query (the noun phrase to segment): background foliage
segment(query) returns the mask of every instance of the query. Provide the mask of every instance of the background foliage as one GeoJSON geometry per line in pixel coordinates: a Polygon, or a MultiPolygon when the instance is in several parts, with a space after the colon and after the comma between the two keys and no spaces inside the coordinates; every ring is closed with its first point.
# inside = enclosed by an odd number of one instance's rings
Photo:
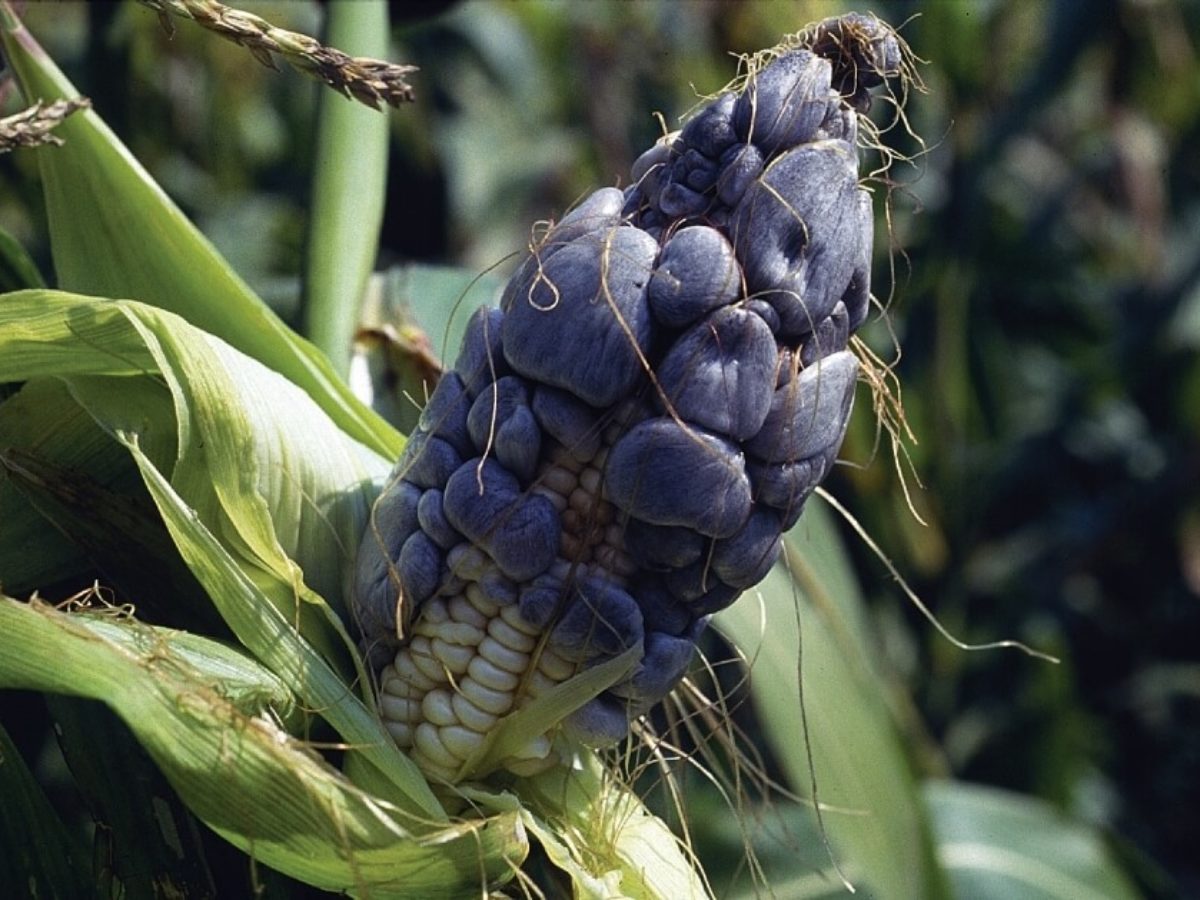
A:
{"type": "MultiPolygon", "coordinates": [[[[1149,897],[1200,894],[1194,839],[1200,825],[1200,479],[1200,96],[1200,5],[1176,1],[927,2],[876,2],[872,11],[896,24],[920,57],[928,94],[913,96],[909,114],[928,151],[895,172],[894,239],[899,248],[890,322],[905,351],[898,367],[916,445],[909,450],[923,488],[913,492],[924,526],[911,515],[868,416],[860,414],[844,456],[830,489],[854,512],[946,624],[967,641],[1016,637],[1063,657],[1057,668],[1006,653],[965,654],[944,642],[903,601],[883,566],[852,536],[847,538],[897,695],[913,697],[904,719],[916,768],[1030,793],[1107,832],[1125,867],[1149,897]]],[[[394,58],[419,65],[417,105],[392,114],[391,170],[379,269],[416,260],[486,269],[524,246],[532,221],[560,213],[590,188],[622,179],[633,157],[662,131],[651,110],[671,117],[728,80],[731,51],[751,51],[842,7],[832,3],[521,3],[393,4],[394,58]]],[[[31,3],[26,22],[134,153],[260,294],[297,321],[316,86],[257,66],[243,53],[182,22],[170,39],[152,14],[133,4],[31,3]]],[[[34,159],[18,152],[0,162],[0,224],[30,250],[44,274],[52,272],[34,159]]],[[[297,30],[320,30],[316,3],[239,4],[297,30]]],[[[886,242],[880,240],[876,293],[888,293],[886,242]]],[[[872,339],[886,353],[891,337],[877,324],[872,339]]],[[[6,723],[20,701],[5,698],[6,723]]],[[[922,148],[896,136],[906,153],[922,148]]]]}

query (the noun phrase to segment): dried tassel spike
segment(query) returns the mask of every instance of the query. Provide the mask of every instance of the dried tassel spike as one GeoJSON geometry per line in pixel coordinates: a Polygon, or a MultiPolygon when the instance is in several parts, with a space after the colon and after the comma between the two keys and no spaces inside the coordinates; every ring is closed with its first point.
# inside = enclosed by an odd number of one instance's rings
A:
{"type": "Polygon", "coordinates": [[[247,49],[265,67],[276,69],[274,54],[279,54],[291,67],[323,82],[345,96],[350,97],[374,109],[379,109],[381,104],[396,107],[414,100],[414,92],[406,77],[417,70],[415,66],[396,64],[370,58],[352,57],[334,48],[325,46],[311,37],[276,27],[259,16],[227,6],[214,0],[138,0],[144,5],[157,12],[168,33],[174,32],[167,14],[191,19],[199,25],[247,49]]]}
{"type": "Polygon", "coordinates": [[[53,129],[78,110],[91,108],[91,103],[88,98],[80,97],[68,100],[58,100],[46,105],[39,101],[23,111],[0,120],[0,153],[9,152],[20,147],[33,147],[47,145],[62,146],[63,140],[53,133],[53,129]]]}

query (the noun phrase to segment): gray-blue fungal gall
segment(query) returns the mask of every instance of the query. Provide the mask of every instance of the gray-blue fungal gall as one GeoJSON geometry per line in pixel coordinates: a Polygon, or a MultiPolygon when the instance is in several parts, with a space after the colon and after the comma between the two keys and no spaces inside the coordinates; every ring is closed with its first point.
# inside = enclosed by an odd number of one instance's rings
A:
{"type": "Polygon", "coordinates": [[[653,524],[687,526],[707,536],[724,537],[734,534],[745,521],[750,509],[750,488],[741,451],[725,439],[696,427],[684,426],[669,418],[651,418],[636,425],[615,444],[607,460],[605,490],[609,500],[626,513],[653,524]]]}
{"type": "Polygon", "coordinates": [[[375,548],[394,560],[404,542],[419,526],[418,508],[422,493],[420,488],[398,476],[395,470],[372,509],[369,524],[363,539],[364,549],[375,548]]]}
{"type": "Polygon", "coordinates": [[[761,427],[770,408],[776,375],[777,357],[776,343],[770,329],[761,317],[738,307],[723,307],[699,322],[678,339],[664,358],[658,370],[659,400],[669,410],[683,419],[739,441],[753,437],[761,427]]]}
{"type": "Polygon", "coordinates": [[[520,591],[518,601],[522,618],[532,626],[544,629],[554,622],[564,606],[566,586],[562,578],[550,573],[544,573],[536,578],[520,591]]]}
{"type": "Polygon", "coordinates": [[[856,145],[858,121],[855,111],[836,102],[831,102],[828,107],[825,119],[822,123],[815,136],[816,140],[840,140],[852,146],[856,145]]]}
{"type": "Polygon", "coordinates": [[[751,299],[744,303],[744,308],[760,317],[768,327],[773,334],[778,331],[780,324],[780,320],[777,312],[770,304],[765,301],[758,299],[751,299]]]}
{"type": "Polygon", "coordinates": [[[849,415],[858,368],[857,358],[848,351],[840,351],[801,371],[794,380],[775,391],[767,418],[758,434],[744,444],[746,452],[766,462],[796,461],[812,456],[841,441],[849,415]]]}
{"type": "Polygon", "coordinates": [[[462,536],[450,524],[444,513],[443,504],[443,491],[431,489],[424,492],[418,505],[418,519],[422,531],[441,549],[448,550],[462,542],[462,536]]]}
{"type": "Polygon", "coordinates": [[[624,526],[624,540],[627,551],[638,564],[651,571],[664,571],[689,565],[699,559],[706,543],[703,536],[688,527],[656,525],[630,517],[624,526]]]}
{"type": "Polygon", "coordinates": [[[723,583],[742,589],[750,588],[764,578],[774,564],[781,550],[781,520],[779,512],[767,507],[759,506],[751,515],[741,530],[732,537],[715,543],[711,561],[712,570],[723,583]]]}
{"type": "Polygon", "coordinates": [[[447,481],[443,501],[446,517],[454,527],[470,540],[484,549],[506,576],[518,582],[532,579],[547,569],[557,553],[561,531],[559,516],[553,505],[542,496],[524,494],[516,477],[494,461],[473,459],[463,464],[447,481]]]}
{"type": "MultiPolygon", "coordinates": [[[[466,777],[494,722],[603,660],[631,661],[619,680],[562,721],[562,736],[599,746],[615,743],[684,676],[709,617],[765,577],[806,500],[835,462],[852,403],[858,367],[849,342],[871,305],[872,197],[858,184],[857,132],[867,84],[907,64],[894,34],[874,18],[850,16],[820,24],[789,40],[793,48],[751,56],[740,93],[724,93],[636,160],[628,187],[599,190],[534,239],[494,310],[480,310],[469,321],[458,361],[431,396],[358,553],[354,610],[367,649],[399,647],[390,666],[370,657],[385,695],[404,702],[380,703],[388,729],[421,769],[443,778],[466,777]]],[[[553,730],[536,735],[504,766],[520,776],[555,763],[553,730]]]]}
{"type": "Polygon", "coordinates": [[[568,586],[564,603],[550,633],[549,646],[567,661],[582,663],[615,656],[641,642],[644,635],[642,614],[638,605],[629,594],[611,582],[597,578],[583,577],[576,580],[568,586]]]}
{"type": "Polygon", "coordinates": [[[696,616],[709,616],[732,605],[743,593],[742,589],[734,587],[714,578],[714,586],[703,595],[689,603],[696,616]]]}
{"type": "Polygon", "coordinates": [[[631,168],[631,177],[635,185],[639,186],[644,194],[656,193],[657,185],[652,185],[646,180],[653,173],[660,178],[671,160],[672,152],[670,145],[660,141],[644,152],[635,160],[631,168]]]}
{"type": "Polygon", "coordinates": [[[746,90],[738,97],[733,113],[733,126],[742,140],[756,144],[767,155],[811,140],[825,118],[830,84],[831,62],[800,48],[779,57],[753,75],[746,90]]]}
{"type": "Polygon", "coordinates": [[[512,580],[506,577],[497,568],[491,568],[483,573],[476,581],[485,598],[500,606],[506,606],[518,602],[518,589],[512,580]]]}
{"type": "Polygon", "coordinates": [[[735,207],[762,172],[765,161],[762,152],[752,144],[735,144],[726,150],[719,161],[721,169],[717,182],[717,194],[720,201],[728,207],[735,207]]]}
{"type": "Polygon", "coordinates": [[[662,213],[669,217],[679,219],[698,216],[706,209],[710,202],[700,191],[694,190],[686,185],[672,180],[664,186],[658,196],[658,206],[662,213]]]}
{"type": "Polygon", "coordinates": [[[474,401],[468,417],[468,430],[478,453],[489,452],[524,484],[531,482],[535,475],[541,448],[541,430],[529,406],[528,392],[524,380],[511,376],[505,376],[481,392],[474,401]]]}
{"type": "Polygon", "coordinates": [[[352,604],[352,614],[362,633],[373,641],[395,635],[397,610],[400,591],[396,561],[405,542],[419,528],[418,507],[422,492],[418,487],[393,475],[384,491],[374,505],[367,526],[361,539],[355,564],[355,587],[352,604]]]}
{"type": "Polygon", "coordinates": [[[850,331],[856,331],[865,320],[869,309],[871,277],[870,272],[873,248],[873,210],[871,196],[867,191],[860,189],[857,193],[857,223],[854,227],[859,240],[851,277],[842,298],[848,314],[848,326],[850,331]]]}
{"type": "Polygon", "coordinates": [[[677,636],[685,634],[692,628],[696,620],[696,614],[690,607],[669,591],[659,578],[647,574],[638,579],[638,583],[629,587],[642,612],[644,628],[648,632],[654,631],[677,636]]]}
{"type": "Polygon", "coordinates": [[[564,733],[585,746],[600,748],[613,745],[627,736],[629,729],[629,715],[626,703],[607,696],[601,695],[591,700],[565,718],[562,723],[564,733]]]}
{"type": "Polygon", "coordinates": [[[548,236],[549,250],[563,246],[585,235],[610,230],[620,223],[625,200],[623,193],[617,188],[603,188],[594,192],[564,216],[551,230],[548,236]]]}
{"type": "Polygon", "coordinates": [[[731,244],[719,231],[711,227],[697,225],[679,230],[665,243],[649,284],[648,295],[650,307],[656,319],[669,328],[684,327],[717,307],[730,303],[741,294],[741,274],[731,244]]]}
{"type": "Polygon", "coordinates": [[[659,245],[643,231],[630,227],[619,227],[577,239],[554,255],[537,275],[517,290],[503,322],[503,338],[509,365],[524,376],[566,390],[593,406],[609,406],[628,394],[643,375],[642,356],[648,347],[653,329],[645,294],[659,245]]]}
{"type": "Polygon", "coordinates": [[[397,568],[400,574],[400,581],[405,603],[420,604],[435,593],[442,571],[443,557],[439,548],[424,531],[416,531],[406,540],[397,560],[397,568]]]}
{"type": "Polygon", "coordinates": [[[528,495],[512,507],[498,522],[487,543],[490,552],[502,573],[518,583],[532,578],[549,568],[557,553],[561,534],[561,527],[558,512],[549,500],[539,495],[528,495]]]}
{"type": "Polygon", "coordinates": [[[832,463],[832,454],[819,454],[796,462],[774,463],[761,463],[751,459],[747,461],[747,470],[751,481],[756,502],[770,506],[780,512],[782,529],[790,528],[798,519],[807,498],[824,477],[832,463]]]}
{"type": "Polygon", "coordinates": [[[591,460],[600,446],[601,430],[595,410],[577,399],[568,392],[540,384],[534,391],[532,403],[533,414],[544,431],[564,446],[571,455],[583,461],[591,460]]]}
{"type": "Polygon", "coordinates": [[[460,455],[469,456],[475,452],[467,427],[467,415],[472,401],[467,393],[462,380],[456,372],[450,371],[443,374],[422,412],[418,425],[421,430],[447,441],[460,455]]]}
{"type": "Polygon", "coordinates": [[[587,235],[610,230],[620,223],[627,201],[623,192],[615,188],[604,188],[594,192],[549,230],[532,248],[507,284],[501,299],[501,308],[506,311],[522,298],[521,292],[528,289],[528,285],[536,282],[538,273],[555,254],[576,240],[587,235]]]}
{"type": "Polygon", "coordinates": [[[671,177],[672,181],[683,184],[691,190],[701,193],[708,191],[715,183],[718,173],[718,165],[716,160],[710,159],[695,149],[688,149],[673,164],[671,177]]]}
{"type": "Polygon", "coordinates": [[[667,575],[664,581],[666,588],[680,601],[685,603],[694,616],[699,617],[712,614],[731,605],[742,594],[742,589],[723,583],[705,563],[699,563],[682,570],[678,570],[667,575]]]}
{"type": "Polygon", "coordinates": [[[454,369],[459,376],[468,395],[472,398],[493,381],[509,372],[501,347],[501,326],[505,315],[500,309],[485,307],[477,310],[468,321],[454,369]]]}
{"type": "Polygon", "coordinates": [[[738,141],[732,118],[738,95],[731,93],[726,93],[707,105],[687,122],[680,133],[678,140],[684,147],[693,148],[711,159],[718,159],[733,144],[738,141]]]}
{"type": "Polygon", "coordinates": [[[800,146],[775,160],[738,204],[731,227],[738,256],[742,263],[749,292],[769,300],[781,316],[781,335],[803,335],[828,315],[846,290],[859,258],[860,238],[854,229],[860,219],[854,150],[838,141],[800,146]]]}
{"type": "Polygon", "coordinates": [[[864,113],[870,106],[870,90],[879,85],[886,79],[901,74],[903,55],[899,40],[891,27],[872,15],[849,13],[842,16],[826,19],[810,29],[811,37],[807,42],[812,51],[832,61],[831,84],[853,109],[864,113]]]}
{"type": "Polygon", "coordinates": [[[428,489],[443,486],[450,475],[462,465],[462,458],[450,443],[417,430],[409,439],[401,458],[402,472],[404,479],[422,488],[428,489]]]}
{"type": "Polygon", "coordinates": [[[626,681],[611,688],[609,693],[638,703],[651,705],[663,699],[686,673],[695,654],[696,643],[692,637],[678,637],[658,632],[651,632],[646,635],[644,646],[644,656],[631,677],[626,681]]]}
{"type": "Polygon", "coordinates": [[[811,366],[822,358],[846,349],[851,331],[847,310],[844,303],[839,302],[828,317],[818,323],[817,327],[804,340],[799,349],[800,364],[805,367],[811,366]]]}

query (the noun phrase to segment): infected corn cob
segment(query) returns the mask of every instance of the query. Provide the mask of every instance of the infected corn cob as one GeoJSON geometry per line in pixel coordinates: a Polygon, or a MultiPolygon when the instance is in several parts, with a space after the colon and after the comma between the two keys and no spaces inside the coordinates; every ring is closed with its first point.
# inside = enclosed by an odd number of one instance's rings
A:
{"type": "MultiPolygon", "coordinates": [[[[509,280],[499,309],[480,309],[470,321],[454,370],[442,377],[381,498],[359,552],[355,612],[373,661],[382,662],[380,708],[392,736],[430,774],[452,781],[499,719],[589,666],[638,647],[641,661],[627,677],[565,718],[561,731],[592,746],[614,743],[682,678],[709,617],[766,576],[806,498],[829,470],[846,429],[858,367],[847,340],[868,314],[872,236],[871,196],[858,185],[856,131],[869,89],[900,69],[900,46],[893,32],[872,17],[848,16],[819,24],[789,49],[753,60],[743,88],[720,95],[635,162],[629,189],[599,189],[548,232],[509,280]]],[[[554,764],[553,735],[537,734],[504,765],[519,773],[554,764]]]]}

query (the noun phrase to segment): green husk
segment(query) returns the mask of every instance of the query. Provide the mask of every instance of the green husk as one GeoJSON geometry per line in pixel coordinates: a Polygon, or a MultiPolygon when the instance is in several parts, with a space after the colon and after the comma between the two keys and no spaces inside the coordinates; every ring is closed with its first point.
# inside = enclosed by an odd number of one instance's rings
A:
{"type": "Polygon", "coordinates": [[[384,771],[414,812],[439,819],[444,813],[415,767],[393,746],[372,710],[346,688],[354,679],[365,688],[365,675],[341,620],[309,582],[317,583],[339,607],[341,590],[373,497],[390,464],[344,435],[303,392],[249,358],[171,314],[138,303],[84,297],[49,291],[28,291],[0,298],[0,380],[52,378],[66,368],[71,395],[132,457],[178,549],[229,628],[247,648],[329,721],[347,741],[384,771]],[[88,351],[88,347],[121,346],[117,356],[88,351]],[[162,458],[163,446],[174,446],[175,458],[162,458]]]}
{"type": "MultiPolygon", "coordinates": [[[[503,813],[466,823],[418,822],[392,802],[365,793],[273,722],[267,701],[278,689],[278,681],[262,671],[254,702],[243,692],[242,706],[259,709],[254,713],[231,702],[213,668],[229,665],[227,649],[213,650],[213,665],[196,668],[196,654],[208,655],[203,645],[193,641],[186,656],[146,625],[94,619],[0,597],[0,634],[9,650],[0,654],[0,686],[68,694],[103,701],[123,719],[192,811],[213,829],[263,863],[319,887],[373,896],[455,896],[509,876],[528,850],[524,830],[516,813],[503,813]],[[113,640],[113,627],[137,630],[139,635],[113,640]],[[38,653],[11,652],[15,647],[38,647],[38,653]]],[[[254,666],[245,660],[238,664],[242,680],[254,680],[254,666]]]]}
{"type": "Polygon", "coordinates": [[[661,819],[649,812],[634,788],[593,751],[576,747],[562,765],[537,775],[513,780],[511,791],[499,793],[469,783],[458,786],[463,796],[478,808],[488,813],[517,812],[550,861],[569,878],[574,896],[583,900],[613,900],[630,897],[639,900],[669,900],[709,898],[712,894],[690,849],[676,838],[661,819]]]}

